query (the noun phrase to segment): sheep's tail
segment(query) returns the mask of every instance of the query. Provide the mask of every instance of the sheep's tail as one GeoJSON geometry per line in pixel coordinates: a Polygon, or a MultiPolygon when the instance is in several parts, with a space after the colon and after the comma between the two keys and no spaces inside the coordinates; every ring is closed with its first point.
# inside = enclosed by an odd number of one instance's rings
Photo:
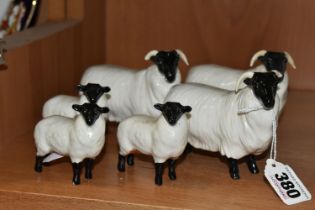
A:
{"type": "Polygon", "coordinates": [[[43,163],[47,163],[63,157],[64,156],[57,153],[52,153],[50,154],[46,157],[44,158],[43,163]]]}

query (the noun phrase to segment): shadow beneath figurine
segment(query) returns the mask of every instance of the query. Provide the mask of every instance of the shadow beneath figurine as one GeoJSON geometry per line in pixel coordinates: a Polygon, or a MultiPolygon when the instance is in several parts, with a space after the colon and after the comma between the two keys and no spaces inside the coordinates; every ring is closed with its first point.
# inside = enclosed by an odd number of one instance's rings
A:
{"type": "Polygon", "coordinates": [[[140,166],[143,168],[147,168],[154,169],[154,161],[152,156],[151,155],[147,155],[143,154],[138,151],[135,151],[131,154],[134,154],[135,159],[134,163],[135,165],[137,164],[137,160],[145,162],[149,162],[153,164],[151,165],[149,166],[151,167],[148,167],[144,165],[140,166]]]}
{"type": "Polygon", "coordinates": [[[7,70],[8,68],[9,67],[5,64],[1,65],[0,66],[0,71],[7,70]]]}
{"type": "MultiPolygon", "coordinates": [[[[235,168],[231,168],[231,159],[227,158],[226,156],[222,156],[219,152],[212,152],[199,149],[197,149],[192,147],[188,149],[188,153],[187,151],[180,157],[178,162],[180,162],[190,155],[195,154],[211,158],[219,159],[221,163],[223,163],[227,166],[226,171],[227,169],[227,173],[230,169],[230,174],[232,179],[240,179],[238,165],[243,164],[245,164],[244,163],[248,165],[248,156],[246,156],[240,159],[236,160],[234,160],[234,167],[237,167],[235,168]],[[232,170],[237,170],[235,171],[232,170]]],[[[256,164],[256,161],[259,161],[268,159],[267,155],[269,155],[269,150],[268,148],[265,152],[257,156],[254,156],[255,167],[254,170],[248,166],[249,171],[253,174],[257,174],[261,171],[263,172],[263,168],[260,170],[259,169],[256,164]]],[[[253,159],[253,154],[252,157],[253,159]]]]}

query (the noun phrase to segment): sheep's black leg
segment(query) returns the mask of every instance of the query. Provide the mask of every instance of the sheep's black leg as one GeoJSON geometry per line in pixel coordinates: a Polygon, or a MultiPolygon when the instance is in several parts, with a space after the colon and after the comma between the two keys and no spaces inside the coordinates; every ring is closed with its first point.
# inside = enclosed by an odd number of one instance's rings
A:
{"type": "Polygon", "coordinates": [[[36,156],[35,163],[35,167],[34,168],[36,172],[42,172],[42,168],[43,162],[42,164],[44,157],[42,156],[36,156]]]}
{"type": "Polygon", "coordinates": [[[92,170],[94,162],[94,160],[89,158],[86,159],[85,168],[85,178],[88,179],[92,179],[92,170]]]}
{"type": "Polygon", "coordinates": [[[134,165],[134,155],[133,154],[129,154],[127,157],[127,164],[130,166],[134,165]]]}
{"type": "Polygon", "coordinates": [[[187,143],[184,151],[184,154],[188,154],[192,152],[193,150],[193,148],[191,144],[187,143]]]}
{"type": "Polygon", "coordinates": [[[259,173],[259,171],[258,167],[256,163],[256,159],[254,155],[249,155],[247,158],[247,162],[248,168],[251,173],[255,174],[259,173]]]}
{"type": "Polygon", "coordinates": [[[240,179],[238,165],[237,160],[232,158],[229,158],[230,164],[230,170],[229,168],[230,175],[232,179],[240,179]]]}
{"type": "Polygon", "coordinates": [[[118,159],[118,163],[117,167],[120,172],[124,172],[125,170],[125,156],[119,154],[118,159]]]}
{"type": "Polygon", "coordinates": [[[176,180],[176,173],[175,168],[176,160],[169,159],[168,162],[169,172],[168,174],[170,179],[172,180],[176,180]]]}
{"type": "Polygon", "coordinates": [[[80,163],[72,163],[73,169],[73,181],[72,179],[73,184],[78,185],[80,184],[80,176],[81,168],[80,163]]]}
{"type": "Polygon", "coordinates": [[[163,180],[162,182],[163,168],[163,163],[155,163],[155,184],[158,185],[162,185],[162,184],[163,180]]]}

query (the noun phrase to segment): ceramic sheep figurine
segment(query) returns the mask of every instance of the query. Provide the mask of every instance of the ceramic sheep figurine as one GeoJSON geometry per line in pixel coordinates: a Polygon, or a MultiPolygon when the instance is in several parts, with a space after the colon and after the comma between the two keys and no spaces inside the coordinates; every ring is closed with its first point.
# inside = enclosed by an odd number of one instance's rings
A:
{"type": "Polygon", "coordinates": [[[272,135],[272,123],[275,116],[277,116],[279,108],[279,99],[276,93],[278,84],[281,80],[282,75],[276,70],[271,72],[245,72],[239,79],[237,83],[237,93],[200,84],[183,84],[174,86],[166,98],[166,101],[177,101],[183,104],[187,104],[192,107],[189,131],[188,136],[188,141],[193,147],[214,152],[218,152],[230,159],[230,174],[233,179],[239,179],[239,174],[237,160],[246,156],[249,169],[252,173],[258,173],[258,169],[255,159],[255,155],[259,155],[267,149],[270,144],[272,135]],[[258,108],[246,113],[240,113],[240,110],[247,109],[258,108]],[[244,88],[238,91],[239,87],[243,81],[246,85],[244,88]]]}
{"type": "Polygon", "coordinates": [[[141,114],[153,116],[159,116],[159,112],[153,108],[153,104],[163,101],[168,92],[175,84],[179,84],[181,80],[180,72],[178,68],[178,63],[180,58],[188,65],[187,59],[184,53],[180,50],[166,51],[162,51],[152,50],[145,56],[145,60],[150,60],[155,64],[143,70],[137,71],[131,69],[109,65],[105,65],[93,66],[86,70],[81,80],[81,84],[86,84],[90,82],[109,85],[112,89],[111,93],[111,97],[108,101],[107,105],[111,111],[107,116],[109,121],[117,121],[119,122],[132,115],[141,114]]]}
{"type": "MultiPolygon", "coordinates": [[[[189,72],[187,77],[186,82],[191,83],[198,83],[232,91],[235,89],[235,86],[238,79],[244,72],[244,71],[216,65],[201,65],[192,68],[189,72]]],[[[282,80],[279,84],[278,94],[280,98],[280,109],[281,111],[287,100],[288,82],[288,75],[286,71],[286,64],[289,63],[294,69],[296,68],[294,62],[292,58],[288,52],[276,52],[261,50],[254,54],[250,62],[250,67],[252,67],[257,59],[264,64],[248,70],[254,72],[263,72],[275,70],[279,71],[283,75],[282,80]]]]}
{"type": "Polygon", "coordinates": [[[106,100],[107,96],[101,97],[104,93],[110,92],[110,88],[106,86],[107,87],[100,86],[99,84],[89,83],[86,85],[78,85],[76,89],[82,93],[80,97],[63,95],[58,95],[46,101],[43,107],[42,116],[45,118],[49,116],[58,115],[73,118],[79,113],[75,111],[75,110],[71,108],[73,103],[74,104],[82,104],[88,102],[92,103],[96,103],[100,106],[102,107],[106,105],[106,100]]]}
{"type": "Polygon", "coordinates": [[[120,148],[118,166],[118,171],[125,171],[125,156],[127,155],[127,165],[133,165],[133,155],[129,153],[135,150],[139,151],[142,153],[152,155],[155,163],[155,183],[158,185],[162,185],[163,164],[168,160],[169,173],[169,177],[172,181],[176,179],[175,166],[175,159],[181,155],[184,150],[187,143],[188,125],[188,120],[187,116],[182,116],[183,114],[191,111],[191,107],[187,106],[182,106],[181,104],[173,102],[167,102],[164,104],[155,104],[154,107],[158,110],[162,112],[162,115],[158,118],[141,115],[130,117],[120,123],[118,127],[117,135],[120,148]]]}
{"type": "Polygon", "coordinates": [[[82,105],[73,104],[72,108],[81,113],[74,118],[69,118],[61,116],[51,116],[43,119],[36,125],[34,134],[37,151],[36,156],[35,171],[40,172],[42,171],[42,162],[45,156],[53,152],[62,155],[69,155],[73,166],[73,183],[76,185],[80,184],[80,174],[81,168],[80,163],[86,158],[85,169],[85,178],[90,179],[92,178],[92,167],[94,158],[99,154],[102,149],[105,142],[105,130],[106,122],[104,117],[100,115],[109,111],[107,107],[100,108],[97,104],[90,103],[86,103],[82,105]]]}

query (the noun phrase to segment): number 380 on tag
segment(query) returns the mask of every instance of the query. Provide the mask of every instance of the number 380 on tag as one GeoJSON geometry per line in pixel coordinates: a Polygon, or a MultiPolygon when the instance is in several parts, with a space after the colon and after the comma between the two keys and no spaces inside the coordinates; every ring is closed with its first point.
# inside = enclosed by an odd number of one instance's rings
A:
{"type": "Polygon", "coordinates": [[[273,188],[281,199],[285,204],[290,205],[298,203],[305,201],[310,200],[312,196],[294,172],[289,166],[273,160],[268,158],[267,163],[265,170],[265,176],[273,188]]]}

